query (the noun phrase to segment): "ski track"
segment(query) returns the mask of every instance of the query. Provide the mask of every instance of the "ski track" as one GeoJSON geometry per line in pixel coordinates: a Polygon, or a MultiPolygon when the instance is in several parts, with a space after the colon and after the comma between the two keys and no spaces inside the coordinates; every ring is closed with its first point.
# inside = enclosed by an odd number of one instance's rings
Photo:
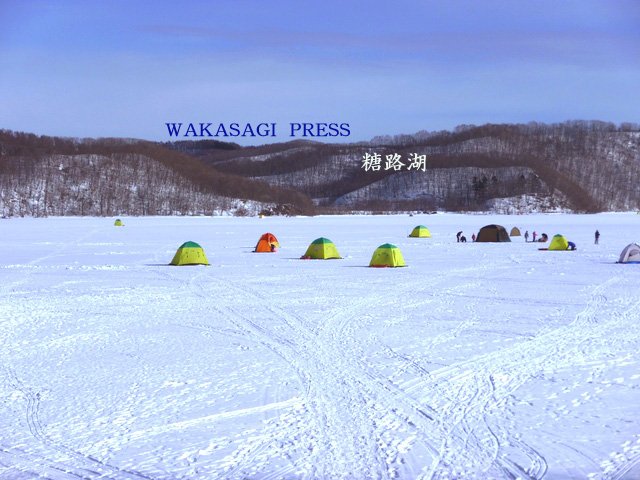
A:
{"type": "MultiPolygon", "coordinates": [[[[259,318],[268,318],[270,322],[277,320],[277,328],[268,329],[253,320],[245,318],[231,306],[224,307],[225,316],[242,328],[247,329],[263,344],[285,360],[296,370],[304,386],[305,408],[311,414],[307,424],[314,434],[299,432],[292,435],[311,437],[318,443],[311,447],[311,456],[306,460],[312,467],[312,477],[323,478],[350,478],[356,471],[369,478],[377,477],[388,468],[375,442],[376,436],[371,437],[370,427],[359,410],[363,402],[360,391],[361,385],[353,380],[340,375],[335,365],[340,363],[335,355],[337,349],[322,352],[328,342],[336,342],[336,333],[327,332],[327,326],[337,322],[341,330],[352,323],[347,320],[362,312],[365,307],[364,300],[351,306],[350,316],[334,315],[325,318],[324,326],[314,333],[314,328],[304,320],[290,315],[268,302],[266,298],[245,286],[241,287],[225,282],[225,289],[235,290],[238,294],[258,299],[266,311],[264,315],[255,315],[259,318]],[[346,433],[351,439],[349,452],[335,446],[335,439],[343,437],[346,433]],[[348,418],[343,418],[336,413],[339,406],[344,416],[345,405],[348,410],[348,418]]],[[[237,461],[238,465],[222,478],[230,478],[242,471],[243,465],[253,465],[264,443],[237,461]]],[[[192,283],[195,293],[208,298],[197,285],[192,283]]]]}
{"type": "MultiPolygon", "coordinates": [[[[46,427],[40,422],[39,413],[41,405],[41,396],[39,392],[24,384],[18,377],[9,360],[5,358],[2,370],[7,384],[22,394],[26,402],[25,415],[26,424],[31,434],[50,454],[45,458],[22,452],[18,449],[8,447],[0,445],[0,458],[8,459],[13,466],[7,468],[56,480],[79,479],[89,480],[98,479],[140,480],[144,479],[151,480],[151,478],[140,473],[120,468],[99,460],[89,455],[85,455],[65,445],[64,443],[52,440],[46,433],[46,427]]],[[[28,262],[28,265],[34,267],[46,260],[63,255],[94,235],[102,229],[96,228],[78,237],[72,242],[62,244],[51,252],[28,262]]],[[[26,269],[20,279],[2,285],[0,292],[3,296],[29,281],[30,277],[34,273],[34,269],[26,269]]]]}
{"type": "MultiPolygon", "coordinates": [[[[443,446],[438,438],[432,439],[437,413],[371,370],[371,366],[362,361],[362,346],[354,341],[353,331],[359,327],[357,317],[372,307],[370,298],[352,303],[349,308],[324,317],[318,325],[314,326],[304,319],[289,314],[278,307],[267,297],[245,286],[241,286],[216,278],[214,282],[203,282],[211,276],[200,273],[189,280],[186,285],[204,301],[213,297],[217,299],[213,308],[239,328],[244,329],[293,367],[304,385],[306,409],[310,418],[304,423],[311,432],[287,432],[300,440],[310,437],[315,444],[311,449],[311,456],[306,463],[312,465],[310,472],[311,478],[353,478],[354,474],[369,478],[392,478],[398,475],[395,463],[399,460],[396,452],[385,449],[390,427],[394,420],[400,420],[406,429],[419,436],[418,442],[433,455],[442,456],[443,446]],[[203,283],[223,285],[226,291],[235,290],[239,295],[252,297],[267,313],[270,329],[246,318],[232,307],[219,305],[220,296],[204,290],[203,283]],[[349,442],[340,441],[340,448],[335,447],[335,438],[351,438],[349,442]],[[347,372],[334,365],[355,365],[347,372]],[[273,322],[276,318],[279,322],[276,329],[273,322]],[[345,451],[344,444],[352,447],[345,451]],[[346,405],[348,414],[344,419],[346,405]]],[[[256,463],[257,456],[265,450],[265,442],[276,442],[270,437],[235,460],[236,464],[223,478],[232,478],[245,468],[256,463]]],[[[464,316],[468,319],[458,326],[459,331],[474,324],[477,318],[464,316]]],[[[475,281],[456,287],[460,289],[478,285],[475,281]]],[[[431,279],[435,285],[441,278],[431,279]]],[[[470,268],[459,269],[467,274],[470,268]]],[[[266,318],[256,312],[256,318],[266,318]]]]}
{"type": "MultiPolygon", "coordinates": [[[[586,307],[569,325],[551,330],[507,348],[430,372],[411,359],[397,354],[374,336],[357,341],[353,333],[363,325],[357,320],[371,305],[371,299],[355,301],[349,307],[325,316],[315,325],[307,319],[287,313],[270,298],[246,286],[213,277],[201,272],[184,285],[204,301],[213,297],[217,304],[210,307],[234,324],[233,332],[242,331],[286,361],[297,373],[303,388],[304,419],[284,429],[277,427],[240,453],[234,454],[233,465],[221,478],[240,478],[257,465],[267,466],[260,458],[283,434],[295,438],[297,446],[292,448],[311,452],[305,461],[297,460],[268,474],[276,478],[301,468],[308,478],[393,478],[399,475],[399,455],[387,446],[388,437],[396,436],[400,424],[405,436],[415,436],[414,445],[419,445],[433,456],[434,462],[417,475],[422,479],[469,478],[499,478],[542,479],[548,470],[547,461],[536,449],[517,438],[502,424],[496,421],[507,397],[546,368],[551,359],[557,362],[594,336],[590,328],[597,324],[597,315],[606,299],[606,289],[621,279],[613,278],[594,289],[586,307]],[[402,361],[402,368],[411,368],[418,373],[416,379],[399,386],[380,375],[365,361],[364,348],[368,345],[376,345],[391,358],[402,361]],[[217,288],[259,301],[251,303],[261,306],[251,319],[213,293],[217,288]],[[203,284],[213,285],[208,291],[203,284]]],[[[477,316],[469,306],[468,313],[455,328],[431,340],[433,345],[450,340],[477,322],[477,316]]],[[[478,286],[476,281],[457,286],[458,294],[463,288],[478,286]]],[[[445,308],[453,301],[450,294],[441,304],[445,308]]],[[[379,301],[373,308],[381,308],[384,302],[379,301]]]]}
{"type": "MultiPolygon", "coordinates": [[[[369,456],[352,456],[354,452],[340,452],[331,449],[331,440],[352,432],[362,431],[380,440],[384,433],[374,429],[373,424],[384,424],[384,417],[363,418],[360,412],[372,413],[369,402],[384,404],[395,412],[399,407],[407,409],[400,416],[412,427],[417,426],[424,445],[437,456],[432,469],[423,473],[422,478],[482,478],[485,474],[497,477],[539,479],[548,471],[546,461],[534,448],[511,436],[498,425],[489,426],[487,417],[499,408],[505,398],[546,367],[548,360],[564,358],[595,335],[590,328],[597,324],[596,317],[606,299],[604,293],[609,286],[620,280],[615,277],[594,290],[587,306],[570,325],[549,332],[518,345],[434,372],[425,382],[440,398],[450,398],[453,403],[441,411],[428,408],[428,397],[422,395],[418,401],[400,389],[393,389],[374,375],[356,356],[344,359],[350,336],[346,330],[354,327],[354,319],[362,305],[356,303],[349,315],[333,315],[314,333],[323,340],[315,343],[306,327],[272,306],[265,307],[270,313],[270,320],[277,318],[294,331],[284,339],[229,309],[237,322],[247,322],[255,334],[274,351],[293,363],[305,358],[306,364],[296,366],[297,370],[312,383],[306,390],[316,436],[323,439],[324,448],[309,461],[316,466],[311,476],[321,478],[329,475],[347,478],[355,472],[379,476],[384,454],[377,445],[362,444],[362,437],[351,437],[358,449],[370,452],[369,456]],[[332,417],[337,402],[342,405],[356,406],[349,409],[349,423],[332,417]],[[528,462],[524,467],[506,456],[504,444],[517,449],[528,462]],[[330,368],[332,362],[341,365],[349,364],[345,360],[360,366],[357,370],[346,372],[330,368]],[[328,361],[320,363],[324,370],[308,374],[324,355],[328,361]],[[320,376],[327,368],[332,373],[330,383],[320,376]],[[292,338],[302,339],[303,345],[294,345],[292,338]],[[491,372],[498,372],[501,380],[497,382],[491,372]],[[434,419],[439,433],[434,439],[434,419]],[[314,359],[308,355],[309,350],[315,353],[314,359]],[[422,418],[416,417],[415,412],[422,412],[422,418]],[[336,469],[342,465],[347,465],[343,471],[336,469]],[[337,348],[325,349],[333,343],[337,348]],[[285,353],[282,347],[294,351],[285,353]],[[551,342],[552,337],[563,341],[551,342]],[[362,398],[365,391],[370,398],[362,398]],[[451,398],[451,391],[458,394],[451,398]]],[[[252,456],[246,456],[249,463],[256,459],[252,456]]],[[[250,293],[245,287],[239,292],[250,293]]],[[[362,353],[354,347],[353,353],[362,353]]]]}
{"type": "MultiPolygon", "coordinates": [[[[16,390],[21,392],[26,401],[26,420],[28,428],[33,437],[54,452],[55,460],[40,459],[48,469],[61,471],[76,478],[90,479],[103,478],[129,479],[134,480],[150,479],[151,478],[138,472],[116,467],[88,455],[83,454],[58,441],[51,439],[47,434],[44,425],[40,422],[39,414],[41,403],[41,397],[40,393],[25,385],[19,380],[15,372],[9,367],[4,367],[5,374],[9,384],[16,390]]],[[[5,448],[4,453],[17,458],[21,458],[19,454],[5,448]]],[[[25,457],[20,460],[29,466],[29,460],[25,457]]]]}
{"type": "Polygon", "coordinates": [[[18,452],[17,449],[10,449],[0,444],[0,477],[16,479],[31,479],[35,477],[55,480],[69,480],[86,479],[91,478],[83,475],[83,472],[74,471],[74,469],[59,462],[53,463],[51,461],[38,458],[31,454],[24,452],[18,452]],[[2,468],[2,465],[10,465],[2,468]]]}
{"type": "MultiPolygon", "coordinates": [[[[286,434],[296,436],[304,443],[306,438],[311,455],[306,462],[311,467],[311,478],[352,478],[355,472],[370,478],[391,478],[387,475],[380,476],[380,472],[387,472],[389,467],[377,442],[379,435],[371,435],[371,423],[361,411],[368,401],[362,398],[363,384],[371,384],[370,379],[354,369],[352,379],[338,368],[345,345],[344,338],[350,338],[343,333],[346,328],[354,328],[353,318],[371,306],[364,301],[351,304],[349,315],[335,314],[324,318],[324,325],[316,330],[302,319],[290,315],[269,302],[263,307],[272,326],[270,331],[251,319],[245,318],[231,306],[220,307],[219,300],[212,307],[282,358],[297,371],[305,393],[305,408],[308,419],[304,422],[298,422],[298,428],[304,424],[301,431],[292,434],[290,427],[286,434]],[[344,451],[335,440],[347,436],[352,439],[349,451],[344,451]],[[344,414],[345,404],[349,409],[349,416],[345,419],[338,414],[339,409],[344,414]],[[326,347],[327,343],[336,346],[329,351],[326,347]],[[273,326],[274,320],[278,320],[277,329],[273,326]]],[[[237,465],[222,478],[230,478],[242,471],[243,467],[254,464],[265,443],[277,441],[269,438],[240,458],[235,459],[237,465]]],[[[204,299],[211,298],[211,292],[205,292],[196,280],[202,278],[202,273],[189,282],[195,294],[204,299]]],[[[224,289],[235,290],[242,295],[256,295],[261,301],[266,299],[245,287],[241,287],[225,282],[224,289]]],[[[266,317],[256,313],[256,318],[266,317]]]]}
{"type": "MultiPolygon", "coordinates": [[[[200,323],[175,322],[208,337],[227,336],[259,343],[283,360],[296,373],[302,396],[267,405],[182,422],[128,434],[128,439],[189,428],[197,424],[267,411],[281,413],[265,423],[261,431],[250,435],[217,468],[214,478],[307,478],[362,478],[391,479],[399,476],[433,480],[498,478],[538,480],[547,476],[548,466],[544,456],[510,429],[508,399],[523,385],[548,370],[571,365],[571,354],[578,351],[588,356],[592,343],[605,341],[607,329],[637,318],[640,301],[622,311],[616,306],[613,314],[601,315],[608,302],[607,289],[624,281],[619,277],[612,278],[593,288],[586,306],[571,323],[460,362],[434,369],[426,367],[425,360],[398,353],[375,334],[365,334],[367,311],[391,309],[396,303],[394,299],[364,297],[351,301],[347,306],[316,318],[291,314],[271,297],[244,283],[219,278],[209,266],[186,280],[159,267],[149,270],[197,297],[212,312],[230,323],[222,327],[200,323]],[[401,442],[406,451],[420,449],[433,459],[419,472],[404,463],[401,442]],[[371,350],[393,362],[395,378],[411,372],[414,377],[395,382],[368,358],[371,350]],[[245,310],[237,308],[238,298],[250,300],[255,307],[250,318],[245,310]],[[288,458],[274,469],[271,463],[275,454],[288,458]]],[[[26,426],[46,454],[46,458],[0,444],[0,464],[10,464],[3,472],[19,472],[56,480],[83,479],[152,479],[139,472],[122,469],[75,450],[49,437],[39,418],[41,393],[23,384],[7,360],[2,370],[7,383],[24,396],[26,426]]],[[[512,255],[498,262],[491,260],[429,276],[417,290],[411,309],[437,300],[438,312],[453,306],[462,291],[479,287],[477,279],[460,282],[458,277],[472,276],[491,265],[492,273],[508,268],[519,260],[512,255]]],[[[473,327],[480,320],[473,303],[469,303],[460,322],[426,342],[428,348],[446,344],[473,327]]],[[[640,463],[640,448],[634,448],[603,471],[590,475],[589,479],[619,480],[640,463]]],[[[93,235],[99,228],[29,263],[32,267],[73,247],[93,235]]],[[[0,288],[5,295],[28,281],[33,270],[26,270],[19,279],[0,288]]],[[[156,252],[155,259],[159,263],[162,253],[156,252]]],[[[498,295],[494,288],[488,296],[498,295]]]]}
{"type": "MultiPolygon", "coordinates": [[[[576,318],[571,324],[509,348],[433,372],[434,380],[420,387],[412,386],[412,390],[423,389],[421,397],[427,404],[430,398],[458,390],[460,395],[445,409],[441,424],[446,426],[441,454],[433,471],[425,473],[424,478],[479,478],[494,477],[540,479],[545,475],[548,467],[545,460],[534,448],[515,438],[499,424],[490,421],[506,398],[528,380],[535,377],[550,364],[567,361],[573,351],[582,347],[591,340],[599,338],[599,332],[592,328],[598,324],[598,314],[606,300],[605,294],[608,287],[618,282],[620,278],[613,278],[594,289],[587,307],[576,318]],[[508,450],[515,446],[528,461],[529,465],[520,465],[504,456],[508,450]],[[495,374],[499,375],[500,381],[496,381],[495,374]],[[467,469],[461,469],[460,465],[466,465],[467,469]]],[[[637,309],[637,304],[624,314],[628,317],[637,309]]]]}

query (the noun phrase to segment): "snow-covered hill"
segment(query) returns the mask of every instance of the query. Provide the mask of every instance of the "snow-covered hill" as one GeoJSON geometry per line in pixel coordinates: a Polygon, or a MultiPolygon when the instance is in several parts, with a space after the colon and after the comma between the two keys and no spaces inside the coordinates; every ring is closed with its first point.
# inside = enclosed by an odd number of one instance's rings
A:
{"type": "Polygon", "coordinates": [[[99,479],[361,479],[619,479],[640,477],[639,372],[640,265],[615,264],[622,247],[640,238],[640,214],[488,216],[484,215],[362,216],[297,218],[125,217],[125,227],[114,227],[111,218],[0,219],[0,409],[0,479],[99,479]],[[560,233],[579,245],[576,252],[548,252],[518,236],[504,244],[456,243],[455,233],[462,230],[467,238],[490,222],[550,236],[560,233]],[[179,245],[189,240],[201,243],[212,266],[167,267],[179,245]],[[396,269],[366,268],[376,247],[388,241],[400,248],[408,267],[396,269]],[[321,236],[334,240],[343,260],[300,261],[310,242],[321,236]],[[278,253],[252,254],[257,238],[269,230],[282,244],[278,253]],[[406,238],[416,224],[425,224],[433,234],[431,239],[406,238]],[[601,232],[600,245],[594,245],[594,230],[601,232]]]}
{"type": "Polygon", "coordinates": [[[272,187],[265,183],[219,172],[196,159],[154,143],[130,139],[78,139],[38,136],[31,134],[0,130],[0,217],[27,216],[39,217],[48,216],[176,215],[255,215],[263,211],[286,213],[308,213],[312,208],[311,200],[299,193],[272,187]]]}
{"type": "Polygon", "coordinates": [[[378,137],[369,143],[338,145],[308,144],[303,150],[296,145],[282,144],[246,149],[196,151],[200,158],[225,171],[300,191],[313,198],[318,204],[358,210],[428,210],[443,209],[449,211],[479,210],[496,211],[495,206],[509,203],[506,199],[525,196],[541,200],[530,210],[550,207],[548,211],[567,210],[584,212],[636,210],[640,208],[640,191],[637,187],[637,179],[640,174],[640,126],[629,124],[615,125],[603,122],[576,122],[549,125],[539,124],[464,126],[451,131],[423,133],[393,137],[378,137]],[[397,158],[404,164],[396,170],[386,163],[388,158],[397,158]],[[422,156],[425,162],[412,170],[408,167],[417,156],[422,156]],[[375,169],[367,159],[377,155],[378,165],[375,169]]]}
{"type": "Polygon", "coordinates": [[[0,182],[0,217],[25,216],[41,217],[55,215],[136,215],[233,215],[240,211],[244,214],[255,215],[262,210],[271,206],[260,202],[227,197],[206,191],[172,169],[142,155],[131,154],[123,156],[86,154],[82,155],[50,155],[31,162],[26,169],[18,168],[4,176],[0,182]]]}

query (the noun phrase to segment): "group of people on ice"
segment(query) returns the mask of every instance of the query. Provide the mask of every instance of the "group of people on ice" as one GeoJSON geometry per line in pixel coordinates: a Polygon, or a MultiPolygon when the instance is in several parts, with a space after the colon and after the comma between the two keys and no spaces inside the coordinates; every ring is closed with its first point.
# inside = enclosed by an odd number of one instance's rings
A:
{"type": "MultiPolygon", "coordinates": [[[[546,233],[542,233],[540,236],[537,241],[543,243],[548,241],[548,237],[546,233]]],[[[536,242],[537,233],[534,231],[532,235],[532,242],[536,242]]],[[[527,230],[524,235],[525,241],[526,242],[528,242],[529,237],[529,233],[527,230]]]]}
{"type": "MultiPolygon", "coordinates": [[[[537,232],[533,231],[532,236],[532,242],[539,242],[544,243],[548,241],[548,236],[546,233],[542,233],[538,239],[537,232]]],[[[463,231],[459,231],[456,235],[458,243],[466,243],[466,238],[463,234],[463,231]]],[[[600,232],[597,229],[595,232],[595,244],[599,243],[600,232]]],[[[569,248],[571,250],[576,250],[576,246],[574,242],[568,242],[569,248]]],[[[528,230],[524,233],[525,242],[529,242],[529,238],[530,236],[528,230]]],[[[475,242],[476,240],[476,235],[472,233],[472,241],[475,242]]]]}

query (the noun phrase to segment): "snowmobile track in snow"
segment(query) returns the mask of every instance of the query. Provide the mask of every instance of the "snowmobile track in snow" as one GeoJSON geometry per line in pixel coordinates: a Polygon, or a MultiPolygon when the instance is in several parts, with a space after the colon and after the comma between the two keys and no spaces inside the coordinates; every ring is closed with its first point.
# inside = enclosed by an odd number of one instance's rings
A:
{"type": "Polygon", "coordinates": [[[541,479],[547,471],[548,466],[544,458],[532,447],[515,438],[498,424],[489,427],[488,419],[500,408],[505,398],[530,379],[556,362],[570,361],[570,354],[582,344],[597,336],[597,332],[592,331],[593,326],[599,324],[597,316],[607,299],[606,292],[609,287],[618,282],[620,278],[613,278],[596,287],[592,292],[586,306],[570,324],[503,350],[478,357],[433,372],[435,390],[425,390],[425,401],[444,384],[450,392],[456,384],[461,388],[472,380],[474,385],[466,399],[462,398],[451,406],[441,422],[451,427],[445,436],[445,444],[438,465],[429,479],[446,478],[452,473],[468,478],[483,478],[474,476],[487,468],[482,466],[485,458],[493,458],[492,462],[509,478],[541,479]],[[517,448],[530,462],[529,467],[523,467],[502,455],[506,443],[517,448]],[[451,471],[449,465],[460,465],[460,458],[468,458],[466,463],[472,465],[469,471],[451,471]],[[491,437],[487,446],[475,432],[482,424],[491,437]],[[469,435],[476,437],[474,441],[468,443],[469,435]],[[498,383],[495,374],[501,379],[498,383]],[[482,382],[483,377],[490,380],[482,382]],[[481,399],[473,404],[475,398],[481,399]]]}
{"type": "MultiPolygon", "coordinates": [[[[380,446],[381,433],[373,433],[389,422],[389,418],[400,418],[412,428],[430,418],[421,404],[408,406],[409,413],[399,411],[397,389],[390,388],[389,383],[369,375],[360,361],[355,362],[356,368],[350,370],[347,376],[333,365],[345,365],[344,352],[346,345],[343,337],[345,328],[353,326],[351,321],[366,307],[364,301],[353,305],[349,314],[331,315],[317,332],[310,324],[290,315],[275,305],[269,304],[260,307],[267,312],[256,317],[269,319],[268,328],[246,317],[229,305],[220,305],[221,296],[216,296],[217,302],[210,307],[253,336],[260,342],[286,361],[296,370],[304,385],[306,410],[313,415],[304,422],[298,422],[298,432],[287,431],[287,435],[296,435],[315,445],[310,463],[314,465],[314,476],[342,476],[346,478],[355,471],[378,476],[389,469],[385,451],[380,446]],[[355,449],[347,452],[335,449],[335,438],[353,438],[352,442],[346,443],[355,449]],[[337,410],[344,409],[345,401],[349,406],[352,421],[336,418],[337,410]],[[353,428],[360,424],[363,433],[354,437],[353,428]],[[370,406],[388,403],[386,410],[378,405],[377,410],[383,410],[382,415],[370,406]],[[327,344],[336,346],[329,350],[325,349],[327,344]],[[384,398],[392,398],[394,402],[385,402],[384,398]],[[367,414],[373,414],[373,418],[367,420],[367,414]],[[322,342],[318,342],[318,335],[322,336],[322,342]],[[309,426],[314,433],[310,436],[309,426]],[[333,431],[338,425],[339,431],[333,431]]],[[[201,274],[189,283],[193,293],[204,299],[210,298],[195,279],[203,279],[201,274]]],[[[223,287],[228,290],[234,290],[241,295],[254,295],[246,286],[240,287],[225,281],[223,287]]],[[[243,458],[242,465],[252,465],[257,452],[243,458]]],[[[225,476],[230,478],[243,468],[239,465],[225,476]]],[[[355,363],[351,357],[348,363],[355,363]]]]}
{"type": "MultiPolygon", "coordinates": [[[[439,478],[439,471],[452,449],[452,441],[467,444],[469,439],[455,429],[461,422],[467,432],[474,432],[465,423],[465,417],[476,408],[466,403],[461,417],[450,417],[429,407],[427,402],[417,399],[371,371],[370,367],[362,362],[360,346],[352,341],[345,330],[354,328],[352,320],[359,314],[364,302],[359,302],[351,308],[348,315],[342,312],[327,317],[319,328],[314,328],[306,321],[292,316],[269,301],[246,288],[216,278],[216,283],[241,295],[258,297],[260,308],[266,310],[266,315],[256,315],[257,318],[269,318],[268,327],[249,319],[229,305],[220,306],[221,296],[215,296],[217,304],[212,307],[240,328],[246,330],[291,365],[305,383],[305,404],[312,416],[307,422],[315,432],[310,438],[320,442],[318,452],[310,461],[314,466],[313,474],[317,476],[328,475],[347,477],[354,471],[380,475],[380,467],[392,474],[385,459],[386,452],[380,447],[386,429],[380,426],[390,423],[390,418],[401,419],[407,428],[417,435],[419,443],[439,460],[434,463],[434,469],[423,473],[423,478],[439,478]],[[355,452],[336,451],[332,446],[332,439],[349,437],[360,452],[368,451],[376,455],[363,457],[360,463],[355,452]],[[350,406],[350,422],[334,417],[340,409],[343,416],[345,404],[350,406]],[[334,368],[335,364],[357,366],[347,372],[334,368]],[[352,437],[357,425],[361,425],[363,435],[352,437]],[[360,444],[363,438],[376,440],[370,445],[360,444]],[[335,432],[335,425],[342,425],[341,430],[335,432]],[[326,379],[327,372],[332,375],[326,379]],[[338,470],[344,464],[344,470],[338,470]]],[[[475,444],[482,452],[482,458],[490,457],[502,474],[515,478],[527,472],[517,465],[499,458],[500,441],[487,425],[483,431],[492,441],[493,447],[483,447],[483,440],[476,439],[475,444]]],[[[228,472],[225,478],[230,478],[255,461],[266,445],[262,443],[241,459],[237,459],[237,467],[228,472]]],[[[535,474],[523,478],[537,478],[546,470],[546,464],[529,446],[521,449],[535,467],[535,474]]],[[[194,294],[204,300],[212,296],[198,281],[206,278],[202,273],[189,280],[188,286],[194,294]]],[[[495,396],[495,389],[483,388],[483,397],[495,396]]],[[[426,381],[442,383],[443,371],[436,377],[431,377],[426,381]]],[[[471,400],[482,390],[476,380],[471,400]]],[[[302,437],[310,433],[304,430],[288,434],[302,437]]],[[[447,369],[457,376],[461,373],[459,366],[447,369]]],[[[483,398],[479,403],[487,411],[488,398],[483,398]]],[[[455,381],[455,377],[445,381],[455,381]]]]}
{"type": "MultiPolygon", "coordinates": [[[[76,478],[80,478],[88,480],[103,478],[107,479],[111,478],[137,480],[151,480],[151,478],[140,473],[116,467],[93,457],[76,451],[57,441],[53,440],[47,435],[39,417],[41,394],[26,386],[19,379],[14,370],[5,365],[4,369],[10,385],[15,389],[21,392],[26,401],[26,421],[30,432],[42,445],[50,447],[57,453],[63,455],[62,459],[50,460],[40,459],[36,462],[9,450],[3,450],[5,455],[10,455],[16,458],[20,458],[22,463],[44,466],[47,471],[54,471],[56,475],[66,474],[76,478]]],[[[39,475],[44,474],[37,471],[39,475]]]]}
{"type": "MultiPolygon", "coordinates": [[[[8,238],[20,265],[3,264],[1,315],[0,348],[0,432],[0,478],[74,480],[157,478],[289,479],[360,478],[441,480],[581,478],[623,480],[639,472],[640,450],[634,407],[640,382],[637,286],[640,270],[612,264],[616,245],[584,246],[578,254],[539,253],[535,244],[458,245],[442,237],[401,247],[412,268],[370,270],[357,263],[368,254],[367,238],[396,228],[402,218],[343,219],[364,227],[340,233],[351,256],[341,262],[302,262],[280,255],[255,256],[237,242],[257,227],[251,219],[137,218],[135,228],[104,230],[104,219],[82,219],[74,233],[56,218],[56,230],[43,220],[22,220],[28,236],[13,228],[8,238]],[[171,257],[167,245],[188,234],[214,245],[214,266],[177,268],[159,265],[171,257]],[[118,241],[84,243],[91,235],[118,241]]],[[[335,227],[335,219],[271,219],[295,249],[308,228],[335,227]]],[[[510,219],[564,227],[565,218],[550,215],[510,219]]],[[[445,229],[466,217],[443,215],[429,219],[445,229]]],[[[592,239],[591,216],[580,216],[578,234],[592,239]]],[[[635,216],[614,221],[621,232],[640,227],[635,216]]],[[[469,225],[487,219],[476,216],[467,219],[469,225]]]]}

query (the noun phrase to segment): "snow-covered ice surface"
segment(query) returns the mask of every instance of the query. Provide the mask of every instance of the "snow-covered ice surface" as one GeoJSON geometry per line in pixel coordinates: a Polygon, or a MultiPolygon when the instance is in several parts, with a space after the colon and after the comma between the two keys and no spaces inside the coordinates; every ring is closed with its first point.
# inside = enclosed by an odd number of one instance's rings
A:
{"type": "Polygon", "coordinates": [[[496,216],[443,214],[418,216],[360,216],[300,218],[124,218],[123,229],[103,218],[0,219],[0,480],[9,479],[388,479],[640,479],[640,265],[615,264],[624,246],[640,239],[640,214],[496,216]],[[455,233],[461,229],[467,238],[490,222],[553,235],[560,232],[579,246],[577,252],[547,252],[517,236],[508,244],[456,244],[455,233]],[[178,247],[188,239],[202,244],[212,266],[166,267],[178,247]],[[388,241],[400,247],[409,268],[367,269],[374,248],[388,241]],[[344,260],[299,260],[311,241],[321,236],[332,239],[344,260]],[[282,248],[275,254],[251,253],[260,235],[268,231],[278,236],[282,248]],[[434,236],[430,239],[406,238],[413,226],[424,223],[434,236]],[[595,228],[601,231],[600,245],[593,245],[595,228]]]}

